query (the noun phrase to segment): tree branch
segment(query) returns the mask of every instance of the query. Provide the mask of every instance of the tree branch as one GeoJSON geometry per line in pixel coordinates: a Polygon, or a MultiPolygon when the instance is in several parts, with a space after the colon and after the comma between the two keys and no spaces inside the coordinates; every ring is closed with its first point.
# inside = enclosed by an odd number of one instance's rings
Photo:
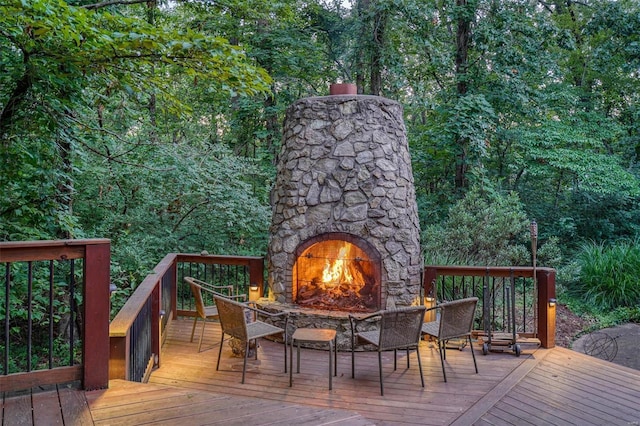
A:
{"type": "Polygon", "coordinates": [[[5,132],[13,121],[14,117],[18,110],[19,106],[25,98],[32,85],[31,77],[29,71],[25,69],[25,72],[16,85],[0,114],[0,138],[2,138],[5,132]]]}
{"type": "Polygon", "coordinates": [[[211,201],[212,200],[209,199],[202,201],[194,205],[180,218],[174,226],[172,230],[172,233],[176,232],[182,222],[192,213],[199,207],[203,205],[205,205],[211,202],[211,201]]]}
{"type": "Polygon", "coordinates": [[[113,5],[130,5],[134,4],[147,3],[149,0],[108,0],[102,2],[86,5],[79,6],[89,10],[93,10],[113,5]]]}

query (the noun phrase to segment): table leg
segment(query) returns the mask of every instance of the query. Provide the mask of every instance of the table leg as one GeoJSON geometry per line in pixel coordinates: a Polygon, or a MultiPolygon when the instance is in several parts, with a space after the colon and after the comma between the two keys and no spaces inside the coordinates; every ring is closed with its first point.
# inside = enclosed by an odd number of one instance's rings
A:
{"type": "Polygon", "coordinates": [[[334,348],[334,376],[338,377],[337,376],[337,337],[335,337],[333,346],[334,348]]]}

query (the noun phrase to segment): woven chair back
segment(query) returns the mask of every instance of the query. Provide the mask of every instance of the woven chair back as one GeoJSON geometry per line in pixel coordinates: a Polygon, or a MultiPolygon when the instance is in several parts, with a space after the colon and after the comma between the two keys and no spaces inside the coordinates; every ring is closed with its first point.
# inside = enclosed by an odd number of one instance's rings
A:
{"type": "Polygon", "coordinates": [[[244,305],[216,295],[214,297],[218,312],[220,324],[223,332],[231,336],[244,341],[248,340],[247,333],[247,325],[244,305]]]}
{"type": "Polygon", "coordinates": [[[194,302],[197,314],[201,318],[206,318],[205,306],[202,295],[202,287],[192,281],[188,281],[194,298],[194,302]]]}
{"type": "Polygon", "coordinates": [[[383,311],[381,312],[379,345],[378,350],[382,351],[394,349],[401,349],[416,345],[418,345],[421,337],[421,331],[425,310],[425,306],[414,306],[416,307],[403,308],[383,311]]]}
{"type": "Polygon", "coordinates": [[[473,327],[474,314],[478,300],[477,296],[439,304],[438,306],[440,309],[440,332],[438,338],[441,340],[466,336],[470,335],[473,327]]]}

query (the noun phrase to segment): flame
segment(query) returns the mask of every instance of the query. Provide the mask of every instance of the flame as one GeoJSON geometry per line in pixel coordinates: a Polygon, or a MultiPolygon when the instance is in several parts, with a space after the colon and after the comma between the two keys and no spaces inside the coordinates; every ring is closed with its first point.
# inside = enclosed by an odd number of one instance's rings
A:
{"type": "Polygon", "coordinates": [[[322,281],[328,287],[334,287],[342,283],[352,283],[354,279],[349,267],[348,266],[349,249],[346,245],[341,247],[337,257],[333,263],[328,259],[326,260],[322,281]]]}

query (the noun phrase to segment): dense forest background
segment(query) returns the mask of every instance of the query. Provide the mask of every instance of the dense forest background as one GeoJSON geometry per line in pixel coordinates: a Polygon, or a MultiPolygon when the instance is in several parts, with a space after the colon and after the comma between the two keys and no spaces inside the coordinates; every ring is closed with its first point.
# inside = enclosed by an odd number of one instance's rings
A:
{"type": "Polygon", "coordinates": [[[112,239],[112,280],[126,295],[167,252],[207,252],[216,254],[265,255],[270,217],[269,192],[273,181],[285,108],[301,97],[327,95],[330,82],[356,82],[360,92],[395,99],[404,106],[427,263],[511,265],[531,265],[529,222],[536,219],[539,230],[538,264],[557,268],[559,284],[568,297],[599,302],[602,307],[638,307],[640,302],[640,5],[637,0],[350,0],[92,1],[4,0],[0,6],[0,239],[6,241],[96,237],[112,239]]]}

